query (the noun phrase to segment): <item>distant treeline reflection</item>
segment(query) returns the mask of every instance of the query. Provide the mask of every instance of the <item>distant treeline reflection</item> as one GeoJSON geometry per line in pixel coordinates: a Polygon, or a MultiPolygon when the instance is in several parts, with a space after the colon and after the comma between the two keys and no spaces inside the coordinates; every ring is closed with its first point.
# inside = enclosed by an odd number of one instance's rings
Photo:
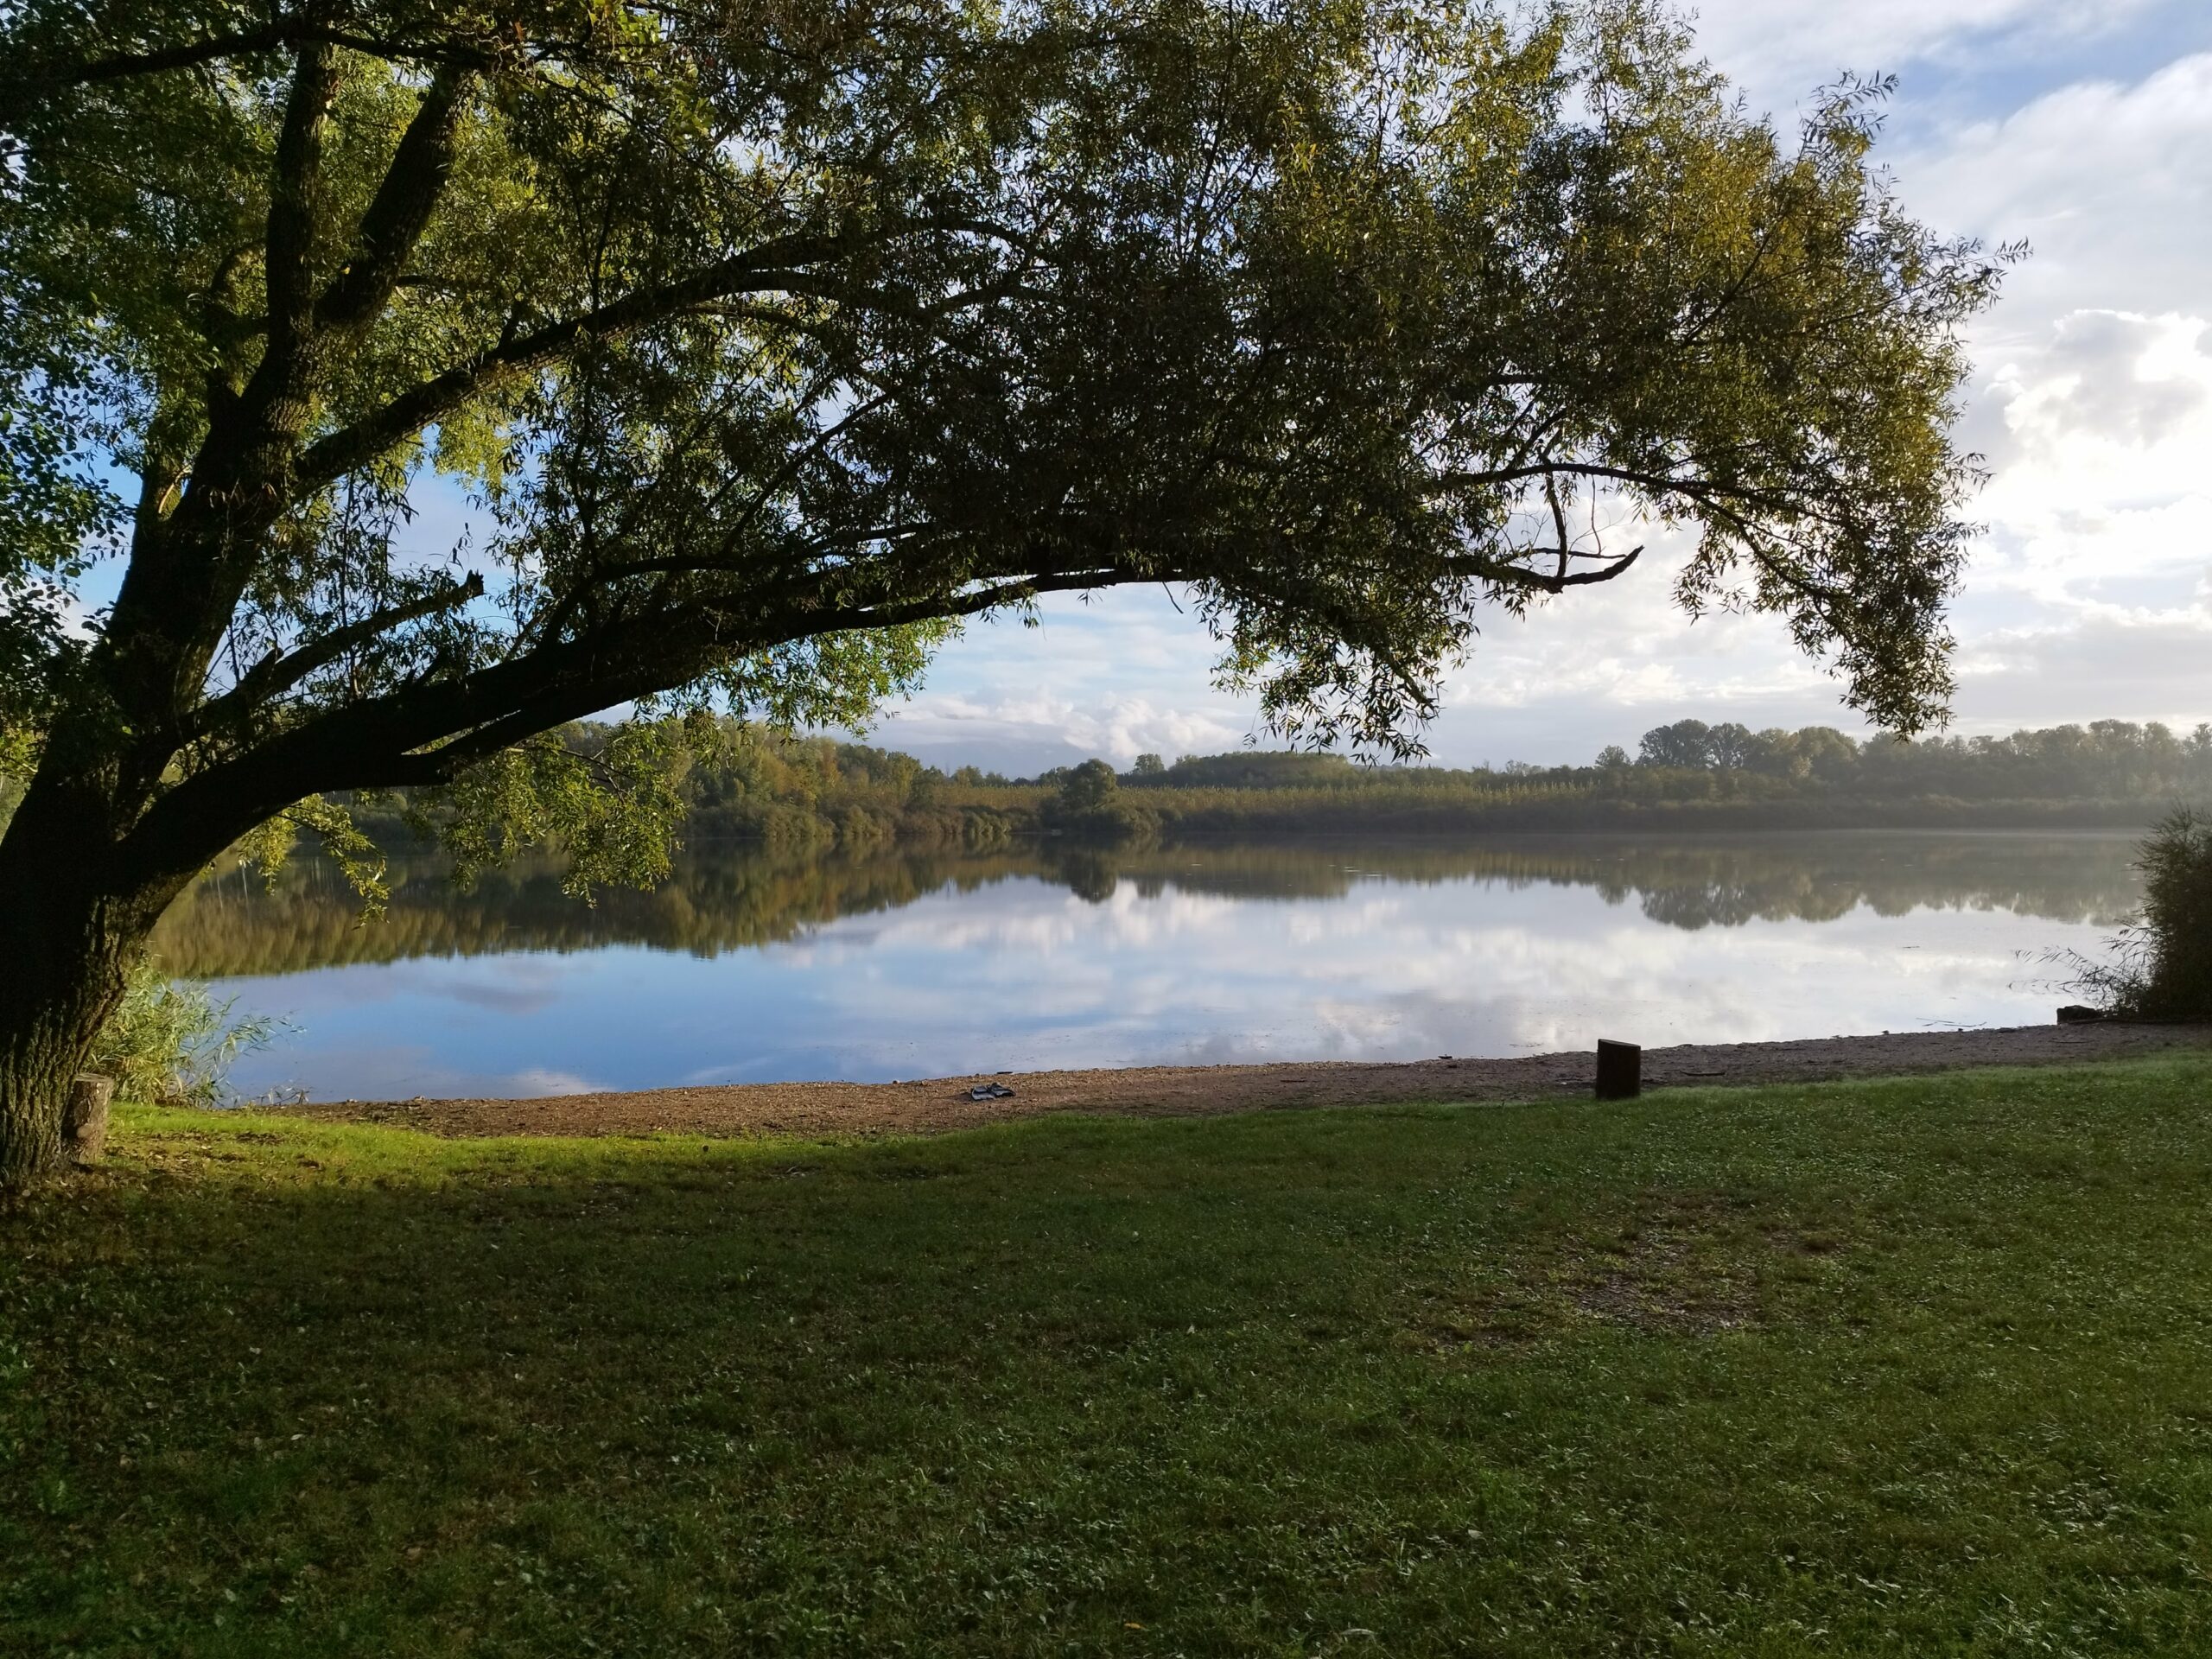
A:
{"type": "Polygon", "coordinates": [[[593,906],[563,894],[555,862],[521,863],[457,892],[436,858],[396,863],[386,915],[361,923],[355,898],[333,868],[308,859],[289,867],[273,889],[241,871],[207,879],[173,910],[157,935],[156,953],[170,973],[202,978],[289,972],[340,963],[522,951],[571,951],[624,944],[706,956],[787,939],[842,917],[895,909],[944,889],[965,891],[1022,878],[1056,883],[1088,902],[1109,901],[1125,883],[1140,897],[1178,892],[1263,900],[1339,898],[1370,879],[1421,883],[1466,880],[1592,887],[1609,904],[1635,903],[1651,919],[1674,927],[1739,926],[1758,919],[1829,921],[1863,906],[1889,916],[1923,907],[1998,910],[2071,923],[2115,923],[2136,901],[2129,841],[2122,836],[1884,834],[1729,837],[1695,841],[1598,837],[1445,843],[1197,845],[1113,850],[1027,845],[999,851],[804,855],[742,845],[695,849],[679,856],[671,878],[652,891],[603,890],[593,906]]]}

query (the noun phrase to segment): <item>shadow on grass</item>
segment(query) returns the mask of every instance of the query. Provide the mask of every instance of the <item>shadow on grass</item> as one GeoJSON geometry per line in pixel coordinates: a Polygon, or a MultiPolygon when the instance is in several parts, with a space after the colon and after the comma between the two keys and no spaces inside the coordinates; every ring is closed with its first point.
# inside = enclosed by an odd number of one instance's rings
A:
{"type": "Polygon", "coordinates": [[[2178,1652],[2202,1630],[2212,1513],[2212,1419],[2201,1392],[2212,1254],[2200,1214],[2212,1153],[2202,1060],[1650,1098],[1632,1107],[1412,1109],[1164,1122],[1059,1121],[892,1143],[454,1141],[279,1118],[130,1113],[114,1167],[0,1217],[0,1646],[117,1652],[1049,1651],[1315,1652],[1379,1640],[1389,1652],[1596,1651],[1690,1640],[1780,1653],[1878,1640],[2010,1652],[2031,1636],[2096,1629],[2178,1652]]]}

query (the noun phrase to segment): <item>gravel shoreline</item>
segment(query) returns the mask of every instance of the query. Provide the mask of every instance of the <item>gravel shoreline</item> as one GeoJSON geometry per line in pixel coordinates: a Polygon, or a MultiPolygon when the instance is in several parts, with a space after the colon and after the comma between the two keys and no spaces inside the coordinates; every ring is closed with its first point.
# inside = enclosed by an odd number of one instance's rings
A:
{"type": "MultiPolygon", "coordinates": [[[[1316,1062],[987,1074],[888,1084],[800,1082],[583,1094],[523,1099],[455,1099],[315,1103],[289,1109],[301,1116],[391,1124],[453,1136],[640,1135],[660,1131],[711,1135],[826,1135],[939,1131],[1064,1112],[1173,1116],[1395,1103],[1530,1100],[1591,1093],[1594,1054],[1570,1052],[1503,1058],[1441,1058],[1414,1063],[1316,1062]],[[1009,1098],[969,1100],[972,1084],[995,1082],[1013,1088],[1009,1098]]],[[[1643,1054],[1645,1086],[1740,1084],[1919,1073],[1977,1066],[2055,1065],[2212,1046],[2212,1026],[2095,1023],[1654,1048],[1643,1054]]]]}

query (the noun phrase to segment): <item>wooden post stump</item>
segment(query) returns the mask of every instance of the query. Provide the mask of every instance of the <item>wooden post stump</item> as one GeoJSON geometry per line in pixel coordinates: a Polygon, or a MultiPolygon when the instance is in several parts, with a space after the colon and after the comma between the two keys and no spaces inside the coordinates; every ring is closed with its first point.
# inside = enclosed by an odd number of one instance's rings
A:
{"type": "Polygon", "coordinates": [[[65,1152],[73,1162],[80,1166],[98,1163],[102,1157],[114,1084],[111,1079],[93,1073],[79,1073],[73,1079],[68,1094],[63,1131],[65,1152]]]}
{"type": "Polygon", "coordinates": [[[1598,1039],[1595,1096],[1601,1100],[1635,1098],[1641,1094],[1641,1050],[1638,1045],[1607,1039],[1598,1039]]]}

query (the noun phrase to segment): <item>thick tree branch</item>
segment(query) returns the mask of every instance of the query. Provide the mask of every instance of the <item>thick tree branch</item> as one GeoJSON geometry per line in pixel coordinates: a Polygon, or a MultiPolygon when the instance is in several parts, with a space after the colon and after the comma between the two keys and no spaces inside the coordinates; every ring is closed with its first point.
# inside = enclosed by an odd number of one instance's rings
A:
{"type": "Polygon", "coordinates": [[[617,337],[739,294],[785,289],[804,280],[804,265],[844,257],[860,244],[846,238],[803,236],[774,239],[682,280],[633,292],[589,312],[503,341],[400,393],[353,424],[317,441],[304,451],[295,475],[303,491],[320,487],[385,453],[453,410],[507,380],[561,359],[591,340],[617,337]]]}
{"type": "Polygon", "coordinates": [[[1625,574],[1637,562],[1644,549],[1640,545],[1618,556],[1603,556],[1562,547],[1533,547],[1519,550],[1521,556],[1557,558],[1558,569],[1550,573],[1479,554],[1448,555],[1442,563],[1448,574],[1489,582],[1501,587],[1557,594],[1569,588],[1602,584],[1625,574]],[[1603,558],[1599,569],[1576,573],[1568,570],[1568,560],[1603,558]]]}
{"type": "Polygon", "coordinates": [[[293,73],[276,140],[264,247],[268,338],[261,359],[239,397],[210,399],[207,426],[192,462],[176,472],[190,480],[173,518],[142,512],[124,579],[91,666],[120,706],[130,710],[138,735],[133,766],[142,779],[157,779],[166,769],[268,524],[281,510],[276,480],[308,412],[308,347],[311,327],[315,206],[328,111],[338,84],[334,49],[314,43],[302,50],[293,73]]]}
{"type": "MultiPolygon", "coordinates": [[[[632,678],[589,682],[563,689],[433,749],[392,758],[399,771],[378,786],[392,787],[448,782],[464,768],[541,731],[593,714],[616,703],[674,688],[664,672],[645,671],[632,678]]],[[[804,626],[767,638],[750,650],[765,651],[802,639],[832,633],[897,626],[948,617],[977,615],[1046,593],[1093,588],[1135,579],[1126,569],[1109,567],[990,584],[949,600],[918,600],[893,605],[855,604],[814,612],[804,626]]]]}
{"type": "Polygon", "coordinates": [[[1077,590],[1162,576],[1109,566],[991,583],[954,596],[784,610],[774,620],[696,610],[676,620],[659,615],[636,618],[615,635],[550,645],[452,679],[421,681],[390,693],[336,709],[264,741],[250,752],[194,773],[153,804],[130,836],[122,857],[172,860],[180,846],[213,857],[241,832],[305,796],[333,790],[416,786],[448,782],[467,766],[530,734],[624,702],[679,687],[730,661],[818,635],[978,613],[1049,592],[1077,590]]]}
{"type": "Polygon", "coordinates": [[[190,723],[192,736],[210,733],[281,696],[348,652],[409,623],[457,607],[483,595],[483,576],[474,573],[465,581],[379,611],[334,631],[288,655],[272,652],[239,678],[232,688],[200,707],[190,723]]]}
{"type": "Polygon", "coordinates": [[[1571,539],[1555,477],[1548,476],[1544,480],[1545,492],[1558,537],[1557,555],[1558,558],[1557,576],[1562,582],[1568,573],[1571,539]]]}
{"type": "Polygon", "coordinates": [[[48,99],[72,90],[289,49],[309,47],[343,48],[391,62],[470,65],[484,63],[489,54],[482,45],[461,41],[410,40],[365,34],[302,16],[277,18],[260,27],[184,42],[31,67],[28,72],[0,77],[0,128],[12,129],[48,99]]]}
{"type": "Polygon", "coordinates": [[[475,75],[472,68],[445,66],[435,73],[400,142],[358,230],[354,255],[330,283],[314,308],[317,328],[353,331],[371,322],[388,301],[446,188],[454,158],[455,131],[475,75]]]}
{"type": "Polygon", "coordinates": [[[312,323],[315,198],[320,177],[323,132],[338,81],[334,52],[318,43],[303,51],[296,67],[277,143],[267,226],[264,268],[267,293],[268,352],[256,380],[289,386],[312,323]]]}

